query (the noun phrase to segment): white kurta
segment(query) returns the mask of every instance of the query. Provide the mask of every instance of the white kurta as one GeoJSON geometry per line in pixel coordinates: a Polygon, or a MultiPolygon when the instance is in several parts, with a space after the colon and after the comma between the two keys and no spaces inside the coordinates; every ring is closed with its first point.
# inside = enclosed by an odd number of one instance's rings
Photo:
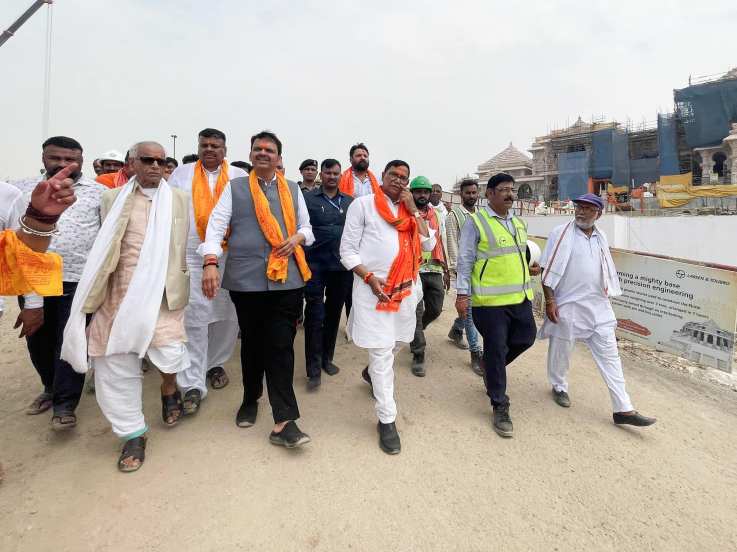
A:
{"type": "MultiPolygon", "coordinates": [[[[350,270],[361,263],[379,278],[386,278],[399,249],[397,231],[379,215],[375,207],[373,194],[354,199],[348,209],[340,247],[341,263],[350,270]]],[[[393,348],[396,342],[410,343],[414,336],[417,303],[422,299],[422,286],[416,281],[412,287],[412,293],[402,301],[398,312],[376,311],[377,299],[370,287],[359,278],[354,276],[352,299],[353,303],[347,325],[348,334],[357,346],[364,348],[393,348]]],[[[423,250],[431,251],[436,243],[434,230],[430,230],[430,237],[420,237],[423,250]]],[[[397,215],[399,207],[393,204],[389,198],[384,196],[393,214],[397,215]]]]}
{"type": "MultiPolygon", "coordinates": [[[[596,229],[588,239],[581,229],[575,226],[572,250],[565,272],[556,287],[554,293],[560,316],[560,321],[556,325],[546,318],[538,336],[543,339],[552,336],[568,340],[587,339],[597,330],[603,330],[607,333],[611,332],[616,326],[617,321],[609,300],[605,293],[603,261],[599,234],[596,229]]],[[[550,255],[549,249],[554,245],[549,241],[542,259],[544,263],[550,255]]]]}
{"type": "MultiPolygon", "coordinates": [[[[203,295],[202,290],[203,257],[196,252],[201,242],[194,219],[194,210],[192,201],[190,201],[190,222],[186,253],[186,259],[191,278],[189,305],[185,309],[185,326],[194,327],[201,327],[216,322],[225,320],[237,322],[235,310],[226,290],[220,289],[214,299],[210,300],[203,295]]],[[[177,167],[168,180],[170,186],[182,190],[191,196],[192,184],[194,174],[195,162],[177,167]]],[[[237,167],[228,166],[230,179],[248,176],[244,170],[237,167]]],[[[210,188],[213,193],[220,171],[219,167],[216,172],[205,171],[208,177],[210,188]]],[[[221,276],[225,265],[226,255],[219,260],[221,276]]]]}

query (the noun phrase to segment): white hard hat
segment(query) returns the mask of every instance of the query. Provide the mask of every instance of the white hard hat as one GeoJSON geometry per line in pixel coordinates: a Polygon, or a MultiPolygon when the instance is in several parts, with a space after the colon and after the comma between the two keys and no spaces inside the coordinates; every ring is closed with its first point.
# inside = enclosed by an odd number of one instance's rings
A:
{"type": "Polygon", "coordinates": [[[101,155],[98,159],[101,161],[109,160],[112,161],[116,161],[121,163],[125,163],[124,157],[119,151],[115,150],[111,150],[101,155]]]}
{"type": "Polygon", "coordinates": [[[539,262],[542,253],[540,248],[537,243],[531,240],[527,240],[527,245],[530,251],[530,259],[529,264],[531,265],[535,263],[539,262]]]}

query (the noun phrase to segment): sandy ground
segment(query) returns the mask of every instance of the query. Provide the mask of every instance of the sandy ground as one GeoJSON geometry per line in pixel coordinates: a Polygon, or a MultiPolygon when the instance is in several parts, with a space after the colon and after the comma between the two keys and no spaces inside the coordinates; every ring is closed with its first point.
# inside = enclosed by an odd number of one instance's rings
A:
{"type": "Polygon", "coordinates": [[[270,410],[263,406],[256,427],[239,430],[233,420],[242,392],[237,357],[228,364],[231,386],[211,393],[197,416],[170,430],[162,427],[156,372],[146,375],[145,410],[151,428],[146,465],[136,474],[121,474],[115,469],[119,446],[91,395],[85,395],[78,411],[80,423],[76,431],[61,436],[49,430],[49,415],[26,416],[23,408],[41,389],[24,347],[11,330],[14,311],[0,319],[0,369],[3,397],[0,413],[0,458],[6,473],[0,488],[0,547],[1,551],[234,550],[445,550],[687,550],[724,551],[737,549],[737,394],[658,366],[626,359],[628,389],[642,412],[658,416],[658,425],[641,431],[612,425],[608,395],[585,348],[577,349],[571,379],[572,408],[565,410],[552,403],[545,377],[546,343],[538,343],[509,371],[515,438],[503,441],[490,428],[490,410],[480,380],[469,370],[468,353],[456,349],[445,337],[452,317],[449,300],[442,318],[429,328],[428,376],[422,380],[411,375],[407,351],[397,361],[398,422],[404,451],[397,457],[379,451],[371,399],[359,375],[367,357],[351,344],[340,344],[335,358],[342,371],[334,378],[325,377],[318,393],[304,391],[302,336],[298,334],[296,382],[303,417],[300,423],[314,441],[296,452],[269,445],[270,410]]]}

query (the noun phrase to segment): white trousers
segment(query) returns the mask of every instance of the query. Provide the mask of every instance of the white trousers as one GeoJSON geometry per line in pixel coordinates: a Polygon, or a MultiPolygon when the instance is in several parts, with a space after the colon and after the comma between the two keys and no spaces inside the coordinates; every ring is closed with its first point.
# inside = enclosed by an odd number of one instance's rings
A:
{"type": "MultiPolygon", "coordinates": [[[[111,424],[113,432],[119,437],[126,440],[140,436],[148,430],[144,417],[142,407],[143,375],[141,368],[141,359],[134,353],[95,357],[91,358],[94,370],[96,399],[104,415],[111,424]]],[[[188,351],[182,342],[160,347],[150,347],[145,357],[162,372],[171,374],[187,368],[189,364],[188,351]]]]}
{"type": "Polygon", "coordinates": [[[393,367],[395,354],[406,344],[402,342],[397,342],[394,347],[367,349],[369,354],[369,362],[368,371],[371,379],[375,401],[375,411],[380,422],[387,424],[395,421],[397,413],[397,407],[394,398],[394,372],[393,367]]]}
{"type": "Polygon", "coordinates": [[[204,399],[207,395],[206,374],[209,369],[223,365],[230,359],[237,339],[239,327],[236,321],[222,320],[203,326],[185,326],[188,340],[187,347],[191,361],[190,368],[177,373],[177,385],[185,393],[192,389],[199,389],[204,399]]]}
{"type": "MultiPolygon", "coordinates": [[[[614,412],[626,412],[634,410],[626,389],[621,360],[618,351],[614,328],[595,331],[589,338],[579,340],[586,343],[592,354],[595,363],[608,388],[614,412]]],[[[550,336],[549,343],[547,364],[549,381],[556,391],[568,391],[567,374],[569,367],[571,354],[575,346],[575,340],[569,340],[550,336]]]]}

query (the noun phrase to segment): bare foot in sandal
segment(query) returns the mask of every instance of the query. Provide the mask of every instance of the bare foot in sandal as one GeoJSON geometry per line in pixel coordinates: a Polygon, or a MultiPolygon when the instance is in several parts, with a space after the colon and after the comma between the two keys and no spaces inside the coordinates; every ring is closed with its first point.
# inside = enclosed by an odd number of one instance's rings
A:
{"type": "Polygon", "coordinates": [[[145,459],[146,437],[143,435],[126,441],[121,452],[118,462],[118,469],[122,472],[130,472],[137,471],[142,465],[145,459]]]}
{"type": "Polygon", "coordinates": [[[50,409],[53,405],[53,398],[51,393],[44,392],[37,396],[30,404],[26,409],[26,414],[31,415],[37,415],[42,413],[50,409]]]}
{"type": "Polygon", "coordinates": [[[56,431],[63,431],[71,429],[77,426],[77,419],[75,413],[67,413],[65,414],[54,414],[51,420],[51,424],[52,428],[56,431]]]}

